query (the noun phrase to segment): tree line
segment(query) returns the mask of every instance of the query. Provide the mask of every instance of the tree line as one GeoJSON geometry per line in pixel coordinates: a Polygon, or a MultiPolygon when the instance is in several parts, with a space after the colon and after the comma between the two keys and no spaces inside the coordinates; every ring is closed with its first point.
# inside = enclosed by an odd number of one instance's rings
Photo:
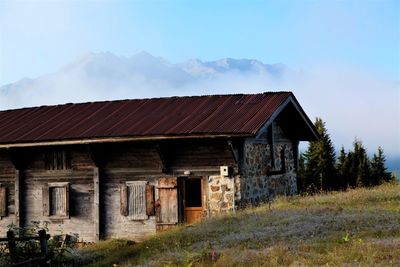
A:
{"type": "Polygon", "coordinates": [[[310,142],[306,152],[300,154],[298,168],[298,186],[299,192],[311,192],[333,190],[342,190],[362,186],[374,186],[382,183],[391,181],[396,178],[386,170],[385,161],[386,161],[383,149],[379,147],[373,157],[369,158],[367,154],[367,150],[359,139],[355,140],[352,148],[346,152],[343,145],[337,158],[334,147],[326,128],[325,123],[321,118],[317,118],[315,122],[316,129],[320,136],[320,140],[310,142]]]}

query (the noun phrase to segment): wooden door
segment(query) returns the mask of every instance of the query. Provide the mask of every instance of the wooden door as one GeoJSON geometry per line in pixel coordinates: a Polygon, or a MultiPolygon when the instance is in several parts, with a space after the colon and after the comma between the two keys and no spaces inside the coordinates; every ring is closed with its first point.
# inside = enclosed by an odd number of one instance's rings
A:
{"type": "Polygon", "coordinates": [[[198,177],[194,178],[190,178],[184,179],[183,185],[184,219],[185,223],[189,224],[197,222],[202,220],[203,216],[204,201],[203,198],[203,181],[202,177],[198,177]]]}
{"type": "Polygon", "coordinates": [[[178,194],[177,177],[171,178],[160,178],[158,182],[158,191],[159,197],[156,206],[157,226],[157,230],[163,230],[175,226],[178,222],[178,194]]]}

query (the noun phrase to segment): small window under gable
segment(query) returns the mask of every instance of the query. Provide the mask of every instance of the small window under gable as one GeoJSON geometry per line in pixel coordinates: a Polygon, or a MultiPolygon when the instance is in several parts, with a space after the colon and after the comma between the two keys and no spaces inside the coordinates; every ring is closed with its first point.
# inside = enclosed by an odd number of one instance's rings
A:
{"type": "Polygon", "coordinates": [[[51,150],[46,152],[45,155],[45,169],[48,170],[66,170],[70,168],[69,160],[67,154],[65,150],[61,149],[62,150],[51,150]]]}
{"type": "Polygon", "coordinates": [[[58,183],[50,183],[43,186],[42,198],[43,204],[43,215],[52,218],[69,218],[69,182],[60,182],[58,183]]]}
{"type": "Polygon", "coordinates": [[[270,149],[271,167],[273,170],[275,167],[275,155],[274,133],[273,123],[270,123],[272,124],[268,127],[267,134],[268,144],[270,149]]]}
{"type": "Polygon", "coordinates": [[[129,181],[122,185],[120,189],[121,199],[121,214],[128,217],[132,220],[147,220],[149,216],[154,215],[154,186],[149,185],[147,181],[129,181]]]}

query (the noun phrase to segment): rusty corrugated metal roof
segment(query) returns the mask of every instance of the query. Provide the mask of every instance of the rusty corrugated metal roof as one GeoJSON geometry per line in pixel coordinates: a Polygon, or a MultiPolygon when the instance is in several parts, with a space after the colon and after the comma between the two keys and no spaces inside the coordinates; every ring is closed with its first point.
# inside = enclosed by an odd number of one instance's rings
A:
{"type": "Polygon", "coordinates": [[[269,92],[257,94],[215,95],[205,96],[179,97],[125,100],[46,106],[0,111],[0,144],[34,142],[111,137],[149,136],[167,135],[171,136],[205,134],[212,135],[228,134],[226,135],[256,134],[261,127],[292,93],[288,92],[269,92]]]}

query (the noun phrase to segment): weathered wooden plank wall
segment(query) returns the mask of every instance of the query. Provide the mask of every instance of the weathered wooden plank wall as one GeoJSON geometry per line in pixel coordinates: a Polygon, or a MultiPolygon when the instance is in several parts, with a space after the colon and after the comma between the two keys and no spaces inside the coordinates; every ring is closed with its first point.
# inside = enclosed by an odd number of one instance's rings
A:
{"type": "Polygon", "coordinates": [[[8,152],[5,150],[0,150],[0,183],[2,183],[6,189],[7,196],[6,197],[7,202],[6,205],[6,212],[7,216],[1,217],[0,220],[0,236],[5,236],[7,231],[7,226],[13,224],[17,224],[15,217],[15,178],[16,172],[15,168],[13,164],[9,158],[8,152]]]}
{"type": "Polygon", "coordinates": [[[126,182],[133,181],[147,181],[152,185],[156,185],[159,177],[164,175],[162,171],[162,162],[158,152],[154,144],[148,143],[132,143],[130,144],[106,145],[106,149],[108,156],[103,168],[101,168],[100,179],[101,191],[100,206],[102,206],[100,220],[101,237],[105,239],[108,238],[131,238],[136,240],[140,240],[149,235],[155,233],[155,216],[149,216],[147,220],[132,220],[128,215],[128,206],[124,216],[121,212],[121,194],[120,189],[122,184],[126,189],[126,182]]]}
{"type": "Polygon", "coordinates": [[[226,165],[233,166],[237,172],[237,164],[232,154],[231,148],[229,146],[227,140],[220,140],[199,140],[193,141],[191,140],[170,142],[161,147],[165,156],[171,174],[178,175],[183,175],[185,171],[190,170],[193,175],[218,175],[220,170],[219,166],[226,165]]]}
{"type": "MultiPolygon", "coordinates": [[[[20,172],[20,186],[21,226],[27,226],[33,221],[50,221],[49,230],[50,234],[69,233],[78,233],[80,238],[86,241],[94,241],[107,238],[129,238],[140,240],[156,231],[156,216],[152,215],[144,220],[135,220],[120,213],[121,204],[120,185],[130,181],[147,181],[149,185],[158,186],[159,178],[183,176],[184,171],[190,170],[192,175],[205,176],[219,173],[219,165],[228,165],[238,169],[230,147],[225,139],[219,140],[209,140],[161,142],[146,142],[111,144],[100,144],[92,147],[84,145],[64,147],[37,148],[23,149],[19,150],[19,156],[24,159],[24,165],[20,172]],[[43,187],[54,182],[69,182],[69,218],[55,219],[43,214],[43,187]],[[61,170],[46,170],[46,153],[47,149],[65,149],[70,168],[61,170]]],[[[8,215],[0,220],[0,231],[6,231],[6,226],[15,221],[14,210],[15,178],[16,170],[6,150],[0,150],[0,183],[6,184],[8,191],[8,215]]],[[[155,200],[159,197],[157,187],[155,192],[155,200]]]]}
{"type": "Polygon", "coordinates": [[[30,225],[32,221],[50,221],[49,228],[50,234],[59,234],[78,233],[80,238],[89,241],[95,241],[96,232],[93,215],[94,207],[94,197],[93,174],[94,165],[91,160],[89,155],[84,147],[75,147],[67,148],[67,153],[71,165],[71,169],[65,170],[45,170],[45,163],[43,150],[37,149],[29,153],[31,156],[26,168],[24,177],[21,182],[21,204],[23,216],[22,221],[23,226],[30,225]],[[56,182],[69,182],[69,218],[65,219],[53,219],[43,214],[43,197],[48,197],[43,195],[43,187],[50,183],[56,182]]]}

